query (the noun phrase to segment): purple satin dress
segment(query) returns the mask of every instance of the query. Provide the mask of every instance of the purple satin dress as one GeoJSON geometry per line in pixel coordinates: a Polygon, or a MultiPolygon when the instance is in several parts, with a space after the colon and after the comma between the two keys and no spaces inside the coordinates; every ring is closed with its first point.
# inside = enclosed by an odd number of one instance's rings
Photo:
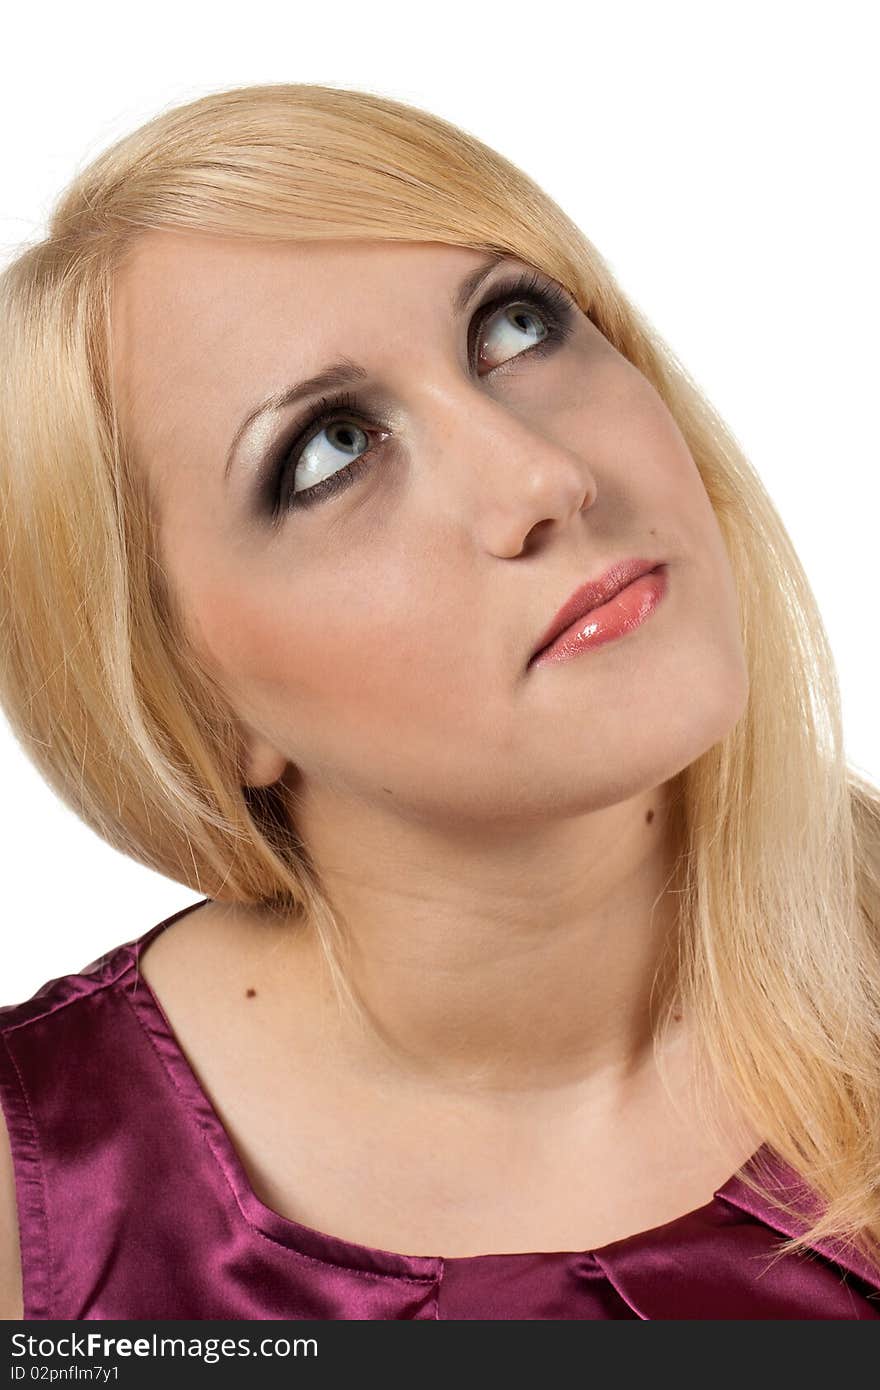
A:
{"type": "MultiPolygon", "coordinates": [[[[799,1230],[732,1176],[705,1205],[658,1227],[588,1250],[449,1256],[392,1254],[319,1231],[280,1215],[256,1197],[235,1149],[138,966],[139,955],[157,934],[208,899],[191,904],[74,974],[50,980],[25,1002],[0,1008],[0,1098],[10,1135],[17,1194],[25,1319],[880,1319],[880,1277],[861,1256],[829,1241],[768,1266],[780,1238],[799,1230]]],[[[771,1165],[779,1186],[797,1185],[797,1177],[764,1147],[757,1153],[771,1165]]]]}

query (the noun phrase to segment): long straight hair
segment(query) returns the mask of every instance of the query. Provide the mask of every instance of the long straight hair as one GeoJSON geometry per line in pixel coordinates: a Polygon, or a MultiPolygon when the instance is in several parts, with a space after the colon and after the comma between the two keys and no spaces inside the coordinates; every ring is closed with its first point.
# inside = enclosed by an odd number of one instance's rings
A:
{"type": "Polygon", "coordinates": [[[706,1064],[757,1131],[822,1200],[818,1215],[781,1200],[744,1167],[741,1179],[807,1223],[802,1235],[779,1246],[779,1255],[835,1235],[880,1265],[880,958],[880,792],[845,759],[839,691],[832,653],[806,574],[770,498],[727,427],[667,346],[627,298],[597,250],[548,195],[499,153],[437,116],[369,92],[309,84],[272,84],[221,91],[163,112],[106,150],[78,174],[58,199],[44,238],[21,249],[0,277],[0,701],[22,748],[61,800],[119,851],[210,898],[256,906],[317,934],[341,1005],[361,1017],[348,979],[345,930],[296,831],[296,799],[283,786],[243,787],[237,726],[225,694],[185,642],[182,611],[160,563],[155,502],[120,429],[111,370],[110,312],[115,275],[142,232],[162,229],[289,241],[348,238],[441,243],[513,255],[558,279],[612,345],[651,381],[681,430],[718,519],[738,589],[750,691],[747,710],[729,734],[678,775],[680,924],[655,983],[668,982],[654,1023],[657,1054],[674,1013],[687,1010],[706,1064]]]}

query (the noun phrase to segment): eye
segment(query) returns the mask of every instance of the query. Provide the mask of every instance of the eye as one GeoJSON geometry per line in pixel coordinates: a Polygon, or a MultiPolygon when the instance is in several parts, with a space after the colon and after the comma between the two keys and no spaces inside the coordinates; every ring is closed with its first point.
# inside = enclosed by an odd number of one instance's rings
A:
{"type": "MultiPolygon", "coordinates": [[[[494,332],[500,348],[503,361],[523,350],[537,345],[551,335],[552,329],[544,321],[543,312],[539,309],[537,313],[525,300],[505,306],[497,317],[494,332]],[[537,334],[536,338],[529,342],[530,334],[537,334]]],[[[481,350],[478,360],[482,363],[488,360],[487,355],[481,350]]]]}
{"type": "MultiPolygon", "coordinates": [[[[271,517],[277,522],[284,511],[311,506],[350,485],[371,463],[378,446],[369,447],[372,434],[386,436],[388,432],[364,427],[354,417],[363,414],[358,399],[347,391],[332,398],[320,400],[306,422],[300,426],[292,445],[285,445],[272,489],[271,517]]],[[[478,332],[487,324],[490,332],[482,334],[477,363],[493,371],[512,358],[528,353],[537,356],[550,352],[567,339],[572,331],[575,307],[569,296],[551,281],[547,287],[540,284],[541,277],[536,274],[500,288],[490,301],[478,307],[471,324],[478,332]]]]}
{"type": "Polygon", "coordinates": [[[352,419],[351,415],[342,413],[348,405],[352,411],[357,411],[357,403],[348,393],[344,393],[320,406],[305,429],[311,429],[317,424],[318,428],[302,447],[288,453],[288,477],[293,476],[293,496],[288,492],[287,506],[307,506],[317,499],[314,495],[316,488],[322,496],[335,489],[326,485],[341,474],[333,471],[338,468],[347,476],[369,444],[369,433],[352,419]],[[303,494],[308,494],[307,499],[302,501],[303,494]]]}

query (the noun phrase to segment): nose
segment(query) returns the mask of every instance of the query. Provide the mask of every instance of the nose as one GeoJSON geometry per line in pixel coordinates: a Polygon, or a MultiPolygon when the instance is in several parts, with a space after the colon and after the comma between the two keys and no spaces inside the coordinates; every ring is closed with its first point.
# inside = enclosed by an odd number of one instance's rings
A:
{"type": "Polygon", "coordinates": [[[597,480],[583,452],[578,452],[555,439],[546,426],[547,417],[530,420],[508,405],[460,383],[434,401],[430,428],[434,439],[444,441],[435,472],[439,508],[454,515],[457,524],[469,527],[488,552],[504,557],[517,556],[539,536],[566,526],[572,515],[593,505],[597,494],[597,480]]]}

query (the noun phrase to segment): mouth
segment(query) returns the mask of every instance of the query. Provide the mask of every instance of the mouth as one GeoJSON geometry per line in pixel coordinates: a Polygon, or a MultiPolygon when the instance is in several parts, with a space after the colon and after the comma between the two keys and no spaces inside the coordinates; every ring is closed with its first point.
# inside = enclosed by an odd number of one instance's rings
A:
{"type": "Polygon", "coordinates": [[[542,635],[528,662],[530,668],[567,628],[594,610],[609,602],[636,580],[661,568],[664,562],[640,558],[634,558],[617,562],[595,579],[589,580],[576,589],[557,612],[542,635]]]}

